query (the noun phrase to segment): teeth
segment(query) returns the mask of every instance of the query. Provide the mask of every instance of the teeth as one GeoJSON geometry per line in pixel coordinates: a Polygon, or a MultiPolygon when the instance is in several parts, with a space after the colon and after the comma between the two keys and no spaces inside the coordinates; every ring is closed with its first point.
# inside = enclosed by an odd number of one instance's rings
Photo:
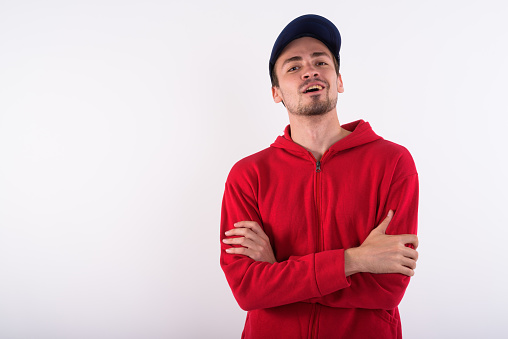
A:
{"type": "Polygon", "coordinates": [[[317,90],[321,90],[323,87],[319,85],[314,85],[310,87],[305,91],[308,92],[315,89],[317,90]]]}

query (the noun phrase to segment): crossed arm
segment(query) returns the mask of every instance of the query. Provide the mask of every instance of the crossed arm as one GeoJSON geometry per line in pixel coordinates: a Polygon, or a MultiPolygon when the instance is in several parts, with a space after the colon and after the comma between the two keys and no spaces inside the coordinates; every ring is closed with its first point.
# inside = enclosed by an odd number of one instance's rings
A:
{"type": "MultiPolygon", "coordinates": [[[[344,253],[344,268],[346,278],[356,273],[373,273],[377,274],[388,273],[399,273],[408,276],[413,276],[418,256],[416,249],[418,245],[418,237],[413,234],[391,235],[386,234],[386,230],[394,214],[390,209],[386,218],[374,229],[370,233],[363,243],[358,247],[346,249],[344,253]],[[410,244],[413,248],[405,246],[410,244]]],[[[233,247],[226,249],[226,253],[244,255],[256,261],[268,262],[272,264],[276,262],[275,257],[269,239],[257,222],[253,221],[241,221],[234,224],[235,228],[224,233],[228,238],[224,238],[223,243],[231,245],[241,245],[241,247],[233,247]]]]}
{"type": "MultiPolygon", "coordinates": [[[[416,234],[417,225],[418,179],[417,173],[399,177],[390,184],[389,192],[379,202],[378,208],[386,213],[386,218],[378,224],[358,247],[330,249],[316,253],[311,253],[301,256],[290,256],[287,260],[276,262],[269,238],[265,233],[255,194],[256,190],[250,184],[256,180],[244,180],[245,171],[242,176],[232,175],[226,184],[222,210],[221,227],[223,232],[221,236],[222,244],[221,265],[234,295],[241,308],[245,310],[267,308],[299,302],[319,303],[326,306],[343,308],[394,309],[400,302],[416,266],[418,241],[416,234]],[[395,213],[387,211],[391,208],[395,213]]],[[[358,224],[363,228],[369,225],[358,224]]]]}

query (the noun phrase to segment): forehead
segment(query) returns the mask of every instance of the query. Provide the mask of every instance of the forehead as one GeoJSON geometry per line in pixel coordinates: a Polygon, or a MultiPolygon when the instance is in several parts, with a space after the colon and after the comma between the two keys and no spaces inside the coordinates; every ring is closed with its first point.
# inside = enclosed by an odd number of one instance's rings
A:
{"type": "Polygon", "coordinates": [[[285,47],[279,56],[276,62],[276,65],[279,65],[289,58],[296,57],[304,57],[312,54],[318,52],[324,52],[330,57],[332,57],[331,53],[324,43],[314,38],[308,37],[303,37],[294,40],[285,47]]]}

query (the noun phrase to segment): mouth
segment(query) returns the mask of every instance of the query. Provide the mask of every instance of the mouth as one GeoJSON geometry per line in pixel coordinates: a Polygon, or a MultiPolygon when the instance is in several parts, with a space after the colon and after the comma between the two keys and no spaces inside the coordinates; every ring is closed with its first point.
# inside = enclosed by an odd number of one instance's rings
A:
{"type": "Polygon", "coordinates": [[[319,91],[323,89],[324,87],[320,85],[316,84],[316,85],[309,86],[303,93],[310,93],[319,91]]]}

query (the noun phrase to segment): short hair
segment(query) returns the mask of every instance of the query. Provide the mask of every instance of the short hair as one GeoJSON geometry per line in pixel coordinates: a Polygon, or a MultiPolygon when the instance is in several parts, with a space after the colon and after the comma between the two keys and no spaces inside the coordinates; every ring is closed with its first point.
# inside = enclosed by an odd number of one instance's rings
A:
{"type": "MultiPolygon", "coordinates": [[[[271,79],[272,87],[279,87],[279,81],[277,76],[275,67],[274,66],[272,70],[271,79]]],[[[337,76],[339,75],[340,64],[340,60],[336,60],[338,59],[334,57],[332,57],[337,76]]]]}

